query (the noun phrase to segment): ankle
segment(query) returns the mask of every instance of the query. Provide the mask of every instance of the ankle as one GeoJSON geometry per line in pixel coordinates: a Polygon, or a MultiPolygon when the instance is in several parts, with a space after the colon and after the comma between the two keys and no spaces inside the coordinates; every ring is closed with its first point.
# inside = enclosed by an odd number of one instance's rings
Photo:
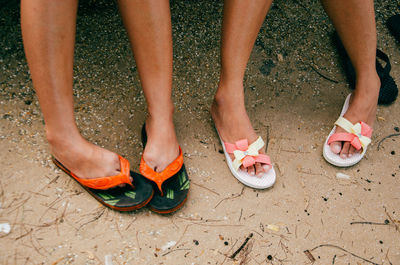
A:
{"type": "Polygon", "coordinates": [[[173,103],[172,102],[169,104],[163,105],[149,106],[148,109],[149,117],[147,118],[153,121],[163,121],[161,120],[168,121],[172,121],[173,119],[174,110],[175,110],[173,103]]]}
{"type": "Polygon", "coordinates": [[[219,109],[221,108],[235,110],[239,109],[245,106],[244,101],[244,95],[242,91],[238,91],[234,93],[229,93],[223,92],[225,93],[218,92],[216,93],[214,98],[212,107],[215,108],[219,109]]]}
{"type": "Polygon", "coordinates": [[[79,141],[83,140],[83,139],[79,132],[65,132],[53,131],[46,128],[46,137],[48,142],[51,146],[52,147],[63,147],[75,144],[79,141]]]}
{"type": "Polygon", "coordinates": [[[376,70],[372,71],[367,71],[361,72],[357,74],[356,83],[356,90],[361,91],[364,93],[366,92],[374,94],[379,94],[379,89],[381,85],[380,77],[378,75],[376,71],[376,70]]]}

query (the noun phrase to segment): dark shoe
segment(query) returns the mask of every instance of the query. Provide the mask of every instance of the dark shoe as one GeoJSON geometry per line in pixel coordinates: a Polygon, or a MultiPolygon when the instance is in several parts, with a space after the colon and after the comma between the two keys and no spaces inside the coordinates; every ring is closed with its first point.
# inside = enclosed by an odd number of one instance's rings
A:
{"type": "MultiPolygon", "coordinates": [[[[385,105],[390,104],[395,101],[398,95],[398,88],[394,80],[390,75],[391,66],[390,61],[388,57],[385,53],[378,49],[377,50],[376,69],[381,82],[380,92],[379,93],[378,104],[385,105]],[[383,66],[379,61],[382,61],[387,65],[383,66]]],[[[356,74],[350,59],[346,52],[344,47],[336,31],[333,35],[333,41],[339,53],[343,68],[345,72],[346,76],[351,88],[354,89],[355,87],[356,74]]]]}

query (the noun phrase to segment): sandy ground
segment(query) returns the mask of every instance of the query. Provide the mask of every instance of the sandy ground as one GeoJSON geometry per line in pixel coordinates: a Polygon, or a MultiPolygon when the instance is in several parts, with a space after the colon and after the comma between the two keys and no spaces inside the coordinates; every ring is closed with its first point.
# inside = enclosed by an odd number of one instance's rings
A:
{"type": "MultiPolygon", "coordinates": [[[[161,216],[144,209],[130,213],[120,213],[103,207],[66,175],[52,165],[44,134],[43,121],[37,99],[33,90],[23,52],[18,21],[18,8],[10,4],[0,7],[1,38],[0,63],[1,150],[0,155],[0,223],[9,223],[12,231],[0,234],[0,264],[104,264],[107,254],[114,264],[311,264],[311,259],[303,252],[308,249],[318,264],[400,264],[400,232],[395,225],[400,218],[400,138],[392,137],[377,145],[385,136],[395,133],[400,124],[400,102],[378,108],[377,120],[371,146],[362,162],[350,169],[340,169],[327,164],[322,157],[322,145],[340,111],[345,97],[350,91],[340,66],[336,51],[330,41],[333,27],[317,1],[292,1],[276,0],[263,26],[250,60],[245,82],[246,104],[254,126],[262,137],[268,137],[268,151],[278,172],[277,182],[272,189],[261,191],[245,188],[229,173],[208,111],[218,80],[219,39],[222,7],[221,1],[172,1],[174,45],[174,98],[176,106],[176,126],[179,139],[185,153],[185,161],[191,177],[191,191],[186,206],[174,215],[161,216]],[[235,260],[229,257],[253,234],[235,260]],[[350,180],[338,180],[335,176],[339,172],[349,175],[350,180]],[[332,82],[318,75],[310,65],[326,76],[338,82],[332,82]],[[375,222],[379,224],[355,224],[351,222],[375,222]]],[[[147,113],[135,65],[116,6],[110,1],[81,2],[78,20],[74,85],[77,121],[84,136],[96,143],[127,157],[136,171],[141,154],[140,129],[147,113]]],[[[392,76],[400,83],[400,45],[389,33],[384,23],[387,18],[399,11],[399,1],[376,1],[378,32],[378,46],[388,54],[392,63],[392,76]]]]}

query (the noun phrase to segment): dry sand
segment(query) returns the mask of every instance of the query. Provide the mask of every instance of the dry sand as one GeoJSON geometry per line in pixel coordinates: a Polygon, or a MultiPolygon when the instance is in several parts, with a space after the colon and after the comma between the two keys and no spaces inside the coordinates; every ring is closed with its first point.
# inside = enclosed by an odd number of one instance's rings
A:
{"type": "MultiPolygon", "coordinates": [[[[327,164],[322,157],[322,145],[340,111],[345,97],[350,91],[330,39],[333,27],[317,1],[291,1],[277,0],[263,26],[250,60],[245,82],[246,104],[253,124],[261,136],[269,138],[268,151],[278,172],[277,182],[271,190],[259,191],[244,187],[229,173],[208,111],[218,81],[219,40],[222,6],[220,1],[172,1],[174,44],[174,98],[176,106],[176,127],[192,182],[187,205],[174,215],[161,216],[144,209],[130,213],[120,213],[103,207],[73,181],[52,164],[44,135],[43,121],[37,99],[33,90],[23,52],[18,22],[18,8],[10,4],[0,7],[1,38],[0,65],[1,148],[0,157],[0,223],[10,223],[12,232],[0,235],[0,264],[104,264],[106,255],[115,264],[311,264],[311,259],[303,252],[308,249],[318,264],[372,264],[360,258],[379,264],[400,264],[400,232],[395,225],[400,219],[400,137],[393,137],[384,141],[378,150],[378,144],[385,136],[396,133],[395,127],[400,127],[400,100],[389,106],[379,106],[372,143],[361,163],[349,169],[340,169],[327,164]],[[250,234],[254,234],[235,258],[230,258],[250,234]],[[335,176],[339,172],[349,175],[350,180],[338,180],[335,176]],[[338,82],[332,82],[320,76],[311,68],[310,64],[324,75],[338,82]],[[352,222],[375,222],[381,224],[352,224],[352,222]]],[[[74,85],[77,122],[84,136],[99,145],[115,151],[128,158],[136,171],[141,154],[140,129],[146,115],[145,104],[133,58],[115,5],[110,1],[92,1],[82,3],[79,10],[74,85]]],[[[392,76],[400,83],[400,46],[388,32],[384,24],[387,18],[399,12],[398,1],[377,1],[378,46],[388,54],[392,63],[392,76]]]]}

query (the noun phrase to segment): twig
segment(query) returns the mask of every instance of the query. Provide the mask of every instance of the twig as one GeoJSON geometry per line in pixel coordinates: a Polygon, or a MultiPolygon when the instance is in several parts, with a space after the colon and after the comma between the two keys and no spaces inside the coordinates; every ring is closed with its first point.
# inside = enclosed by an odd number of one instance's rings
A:
{"type": "Polygon", "coordinates": [[[80,226],[78,229],[79,230],[84,226],[97,220],[103,215],[106,209],[107,208],[102,207],[96,216],[94,217],[90,220],[86,222],[81,225],[80,226]]]}
{"type": "Polygon", "coordinates": [[[377,225],[388,225],[391,223],[389,222],[380,223],[376,222],[362,221],[358,221],[354,222],[351,222],[350,225],[357,224],[362,224],[377,225]]]}
{"type": "Polygon", "coordinates": [[[235,258],[240,251],[245,247],[249,240],[253,237],[253,233],[250,233],[250,234],[245,240],[242,244],[230,257],[231,259],[235,259],[235,258]]]}
{"type": "Polygon", "coordinates": [[[316,261],[314,257],[309,250],[305,250],[304,252],[305,254],[311,262],[315,262],[316,261]]]}
{"type": "Polygon", "coordinates": [[[181,236],[174,246],[169,250],[171,251],[176,248],[184,236],[187,231],[188,227],[192,225],[193,224],[190,224],[186,225],[186,226],[181,236]]]}
{"type": "Polygon", "coordinates": [[[214,208],[214,209],[218,207],[222,202],[229,199],[233,199],[239,197],[243,194],[244,190],[244,187],[242,187],[242,189],[240,193],[236,195],[229,197],[227,197],[219,201],[214,208]]]}
{"type": "Polygon", "coordinates": [[[241,208],[240,214],[238,222],[240,222],[240,221],[242,217],[243,208],[241,208]]]}
{"type": "Polygon", "coordinates": [[[384,205],[383,207],[384,209],[386,214],[391,222],[394,224],[396,231],[399,231],[399,227],[396,223],[396,222],[390,215],[387,211],[386,207],[384,205]]]}
{"type": "Polygon", "coordinates": [[[266,126],[266,138],[265,149],[265,153],[267,153],[269,143],[270,139],[270,127],[268,126],[266,126]]]}
{"type": "Polygon", "coordinates": [[[220,265],[223,265],[228,257],[227,253],[228,255],[229,251],[230,253],[236,244],[237,244],[238,240],[236,240],[234,244],[232,246],[226,253],[226,254],[223,254],[225,257],[223,261],[220,265]]]}
{"type": "Polygon", "coordinates": [[[219,196],[220,196],[220,194],[213,190],[211,190],[211,189],[204,186],[196,183],[192,181],[191,180],[191,184],[193,184],[209,191],[219,196]]]}
{"type": "Polygon", "coordinates": [[[243,265],[248,264],[249,255],[251,251],[253,246],[253,242],[249,242],[243,250],[240,255],[241,257],[241,262],[240,260],[239,265],[243,265]]]}
{"type": "Polygon", "coordinates": [[[37,253],[44,257],[46,257],[46,255],[42,254],[39,250],[35,245],[33,242],[32,233],[30,235],[30,240],[33,247],[36,251],[37,253]]]}
{"type": "Polygon", "coordinates": [[[217,225],[211,224],[197,223],[193,223],[191,224],[203,226],[214,227],[241,227],[245,225],[240,224],[234,225],[236,224],[225,224],[217,225]]]}
{"type": "Polygon", "coordinates": [[[31,227],[30,230],[24,234],[19,236],[16,238],[15,239],[16,241],[30,234],[33,230],[31,227]]]}
{"type": "Polygon", "coordinates": [[[319,245],[310,250],[310,252],[316,250],[317,248],[326,247],[331,247],[336,248],[345,252],[366,262],[376,265],[380,265],[379,264],[372,261],[359,256],[341,247],[331,244],[323,244],[319,245]]]}
{"type": "Polygon", "coordinates": [[[310,233],[311,231],[311,229],[309,229],[309,230],[305,236],[304,238],[306,239],[310,233]]]}
{"type": "Polygon", "coordinates": [[[175,249],[171,250],[161,255],[164,256],[165,256],[175,251],[186,250],[192,250],[190,249],[175,249]]]}
{"type": "Polygon", "coordinates": [[[51,208],[53,206],[57,203],[61,201],[62,201],[63,198],[57,198],[51,202],[48,206],[48,207],[44,212],[39,219],[39,223],[41,221],[44,216],[51,208]]]}
{"type": "Polygon", "coordinates": [[[334,83],[339,83],[338,81],[330,78],[326,76],[317,70],[312,64],[308,63],[308,64],[312,69],[313,70],[320,76],[325,79],[334,83]]]}
{"type": "Polygon", "coordinates": [[[335,264],[336,256],[336,254],[335,254],[332,261],[332,264],[335,264]]]}
{"type": "Polygon", "coordinates": [[[31,191],[27,191],[35,195],[39,195],[45,197],[50,197],[48,195],[42,194],[37,192],[31,191]]]}
{"type": "Polygon", "coordinates": [[[139,243],[138,236],[139,231],[136,231],[136,239],[139,250],[140,252],[141,250],[141,248],[139,243]]]}
{"type": "Polygon", "coordinates": [[[53,178],[50,182],[43,186],[39,191],[42,191],[47,187],[53,183],[57,181],[60,176],[61,175],[57,175],[57,176],[53,178]]]}
{"type": "Polygon", "coordinates": [[[379,151],[380,150],[380,146],[383,141],[392,137],[399,136],[400,136],[400,133],[394,133],[396,134],[391,134],[387,136],[386,136],[378,142],[377,150],[379,151]]]}
{"type": "Polygon", "coordinates": [[[135,222],[137,218],[135,216],[133,219],[128,225],[125,230],[128,230],[131,225],[135,222]]]}
{"type": "Polygon", "coordinates": [[[119,224],[117,218],[115,218],[115,223],[116,229],[119,234],[122,240],[123,237],[121,233],[119,228],[119,224]]]}
{"type": "Polygon", "coordinates": [[[390,248],[387,249],[389,250],[387,250],[385,258],[387,259],[390,265],[393,265],[388,256],[390,248]]]}
{"type": "Polygon", "coordinates": [[[57,264],[61,261],[65,259],[65,257],[62,257],[52,263],[52,265],[56,265],[57,264]]]}

